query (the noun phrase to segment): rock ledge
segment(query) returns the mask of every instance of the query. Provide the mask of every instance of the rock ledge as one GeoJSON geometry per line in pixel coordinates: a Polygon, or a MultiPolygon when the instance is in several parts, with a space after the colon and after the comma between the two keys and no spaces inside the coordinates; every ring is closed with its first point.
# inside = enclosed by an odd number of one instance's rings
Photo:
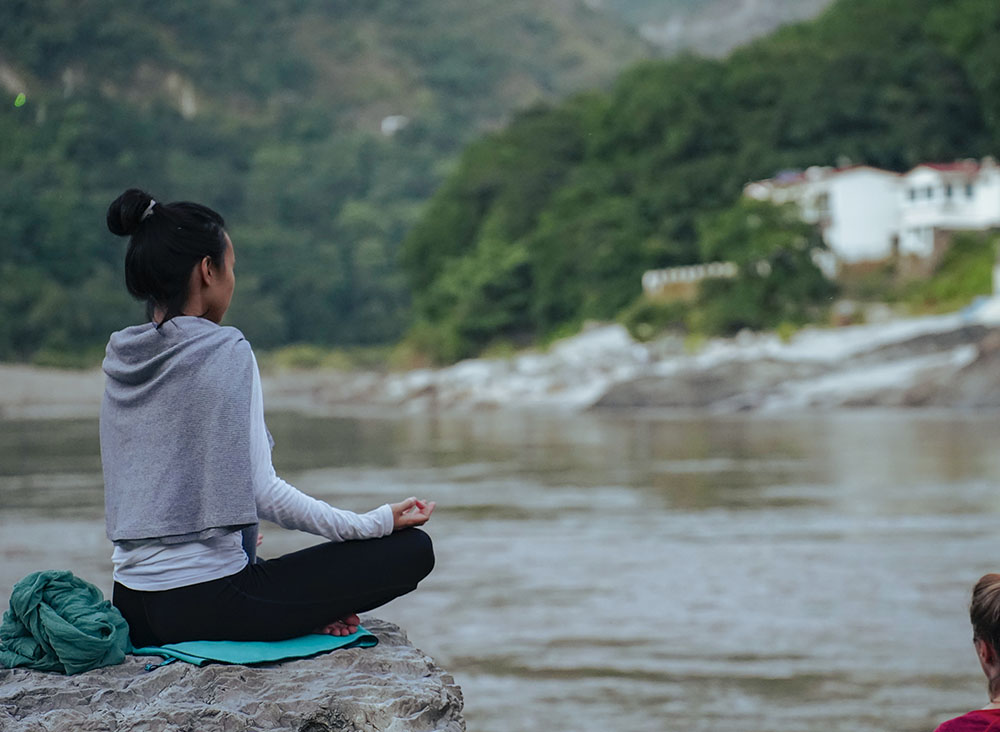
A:
{"type": "Polygon", "coordinates": [[[155,658],[129,656],[123,664],[69,677],[21,669],[0,669],[0,729],[10,732],[126,731],[163,732],[170,730],[294,730],[298,732],[425,731],[464,732],[462,693],[453,678],[409,642],[400,627],[368,617],[363,624],[380,639],[374,648],[343,649],[308,659],[252,667],[216,664],[199,667],[178,661],[146,673],[144,666],[155,658]]]}

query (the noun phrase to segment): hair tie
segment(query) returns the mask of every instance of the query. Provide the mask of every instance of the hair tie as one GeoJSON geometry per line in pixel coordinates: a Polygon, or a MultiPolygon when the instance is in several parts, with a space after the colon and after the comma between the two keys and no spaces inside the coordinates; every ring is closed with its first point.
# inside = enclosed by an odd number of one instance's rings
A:
{"type": "Polygon", "coordinates": [[[155,206],[156,202],[155,200],[151,199],[148,206],[140,218],[140,222],[144,221],[148,217],[152,215],[153,211],[153,207],[155,206]]]}

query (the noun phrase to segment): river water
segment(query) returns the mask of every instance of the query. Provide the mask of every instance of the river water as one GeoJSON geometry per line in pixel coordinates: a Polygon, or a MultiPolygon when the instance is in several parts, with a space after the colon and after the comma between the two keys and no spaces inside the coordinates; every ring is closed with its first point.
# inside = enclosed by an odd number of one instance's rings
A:
{"type": "MultiPolygon", "coordinates": [[[[940,721],[986,703],[985,692],[971,644],[966,610],[969,588],[982,573],[1000,568],[1000,420],[986,416],[866,412],[791,417],[666,415],[550,415],[494,412],[470,415],[385,418],[269,414],[277,472],[301,489],[355,511],[414,494],[440,502],[428,529],[436,541],[437,567],[417,592],[375,612],[405,627],[413,643],[432,655],[464,687],[468,728],[477,732],[619,730],[623,732],[725,730],[772,732],[931,730],[940,721]]],[[[18,578],[35,569],[66,567],[110,590],[109,548],[103,536],[101,480],[95,420],[0,421],[0,601],[18,578]]],[[[265,526],[264,557],[303,546],[315,539],[265,526]]]]}

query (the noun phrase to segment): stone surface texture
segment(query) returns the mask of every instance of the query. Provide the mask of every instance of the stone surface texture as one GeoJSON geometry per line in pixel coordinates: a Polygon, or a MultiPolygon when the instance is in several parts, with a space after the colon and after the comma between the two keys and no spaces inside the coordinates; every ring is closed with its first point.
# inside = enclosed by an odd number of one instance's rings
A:
{"type": "Polygon", "coordinates": [[[69,677],[20,669],[0,669],[0,730],[7,732],[98,732],[134,730],[146,732],[189,731],[286,730],[298,732],[424,731],[459,732],[465,730],[462,693],[452,677],[411,644],[399,627],[373,618],[364,618],[364,625],[380,639],[374,648],[341,649],[307,659],[253,666],[214,664],[198,667],[179,661],[146,672],[146,663],[159,663],[158,658],[129,656],[125,663],[69,677]]]}

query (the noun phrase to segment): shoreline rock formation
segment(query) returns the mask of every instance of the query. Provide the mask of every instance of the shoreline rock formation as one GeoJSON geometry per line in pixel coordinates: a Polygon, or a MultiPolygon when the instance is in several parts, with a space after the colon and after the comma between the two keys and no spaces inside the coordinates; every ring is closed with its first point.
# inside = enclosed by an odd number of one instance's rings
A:
{"type": "Polygon", "coordinates": [[[295,383],[280,375],[264,381],[270,409],[317,411],[388,409],[400,413],[487,409],[567,411],[622,409],[706,410],[717,414],[750,411],[767,413],[856,408],[994,409],[1000,406],[1000,371],[993,366],[1000,357],[1000,326],[959,313],[871,325],[805,329],[786,343],[774,334],[743,333],[734,338],[709,340],[699,351],[690,354],[679,337],[637,344],[620,325],[600,325],[554,345],[547,353],[527,352],[505,359],[471,359],[447,367],[389,374],[303,372],[295,383]]]}
{"type": "MultiPolygon", "coordinates": [[[[993,367],[1000,356],[1000,313],[983,315],[969,310],[959,313],[837,328],[805,328],[786,343],[773,333],[742,333],[733,338],[707,340],[696,353],[688,351],[682,338],[669,336],[647,343],[636,343],[621,325],[598,324],[543,351],[525,351],[509,358],[471,359],[441,368],[398,372],[313,370],[264,372],[263,383],[267,410],[322,414],[396,414],[501,409],[575,412],[590,409],[692,409],[723,413],[747,411],[780,412],[851,408],[995,409],[1000,406],[1000,370],[993,367]]],[[[0,418],[97,417],[103,388],[103,375],[98,372],[63,372],[0,364],[0,381],[13,387],[0,393],[0,418]]]]}
{"type": "Polygon", "coordinates": [[[158,663],[157,658],[129,656],[123,664],[71,676],[18,669],[0,669],[0,728],[6,732],[104,732],[194,730],[257,730],[306,732],[465,732],[462,691],[452,677],[411,644],[397,625],[366,617],[363,624],[380,639],[374,648],[343,649],[311,658],[253,667],[217,664],[198,667],[178,661],[147,672],[146,663],[158,663]]]}

